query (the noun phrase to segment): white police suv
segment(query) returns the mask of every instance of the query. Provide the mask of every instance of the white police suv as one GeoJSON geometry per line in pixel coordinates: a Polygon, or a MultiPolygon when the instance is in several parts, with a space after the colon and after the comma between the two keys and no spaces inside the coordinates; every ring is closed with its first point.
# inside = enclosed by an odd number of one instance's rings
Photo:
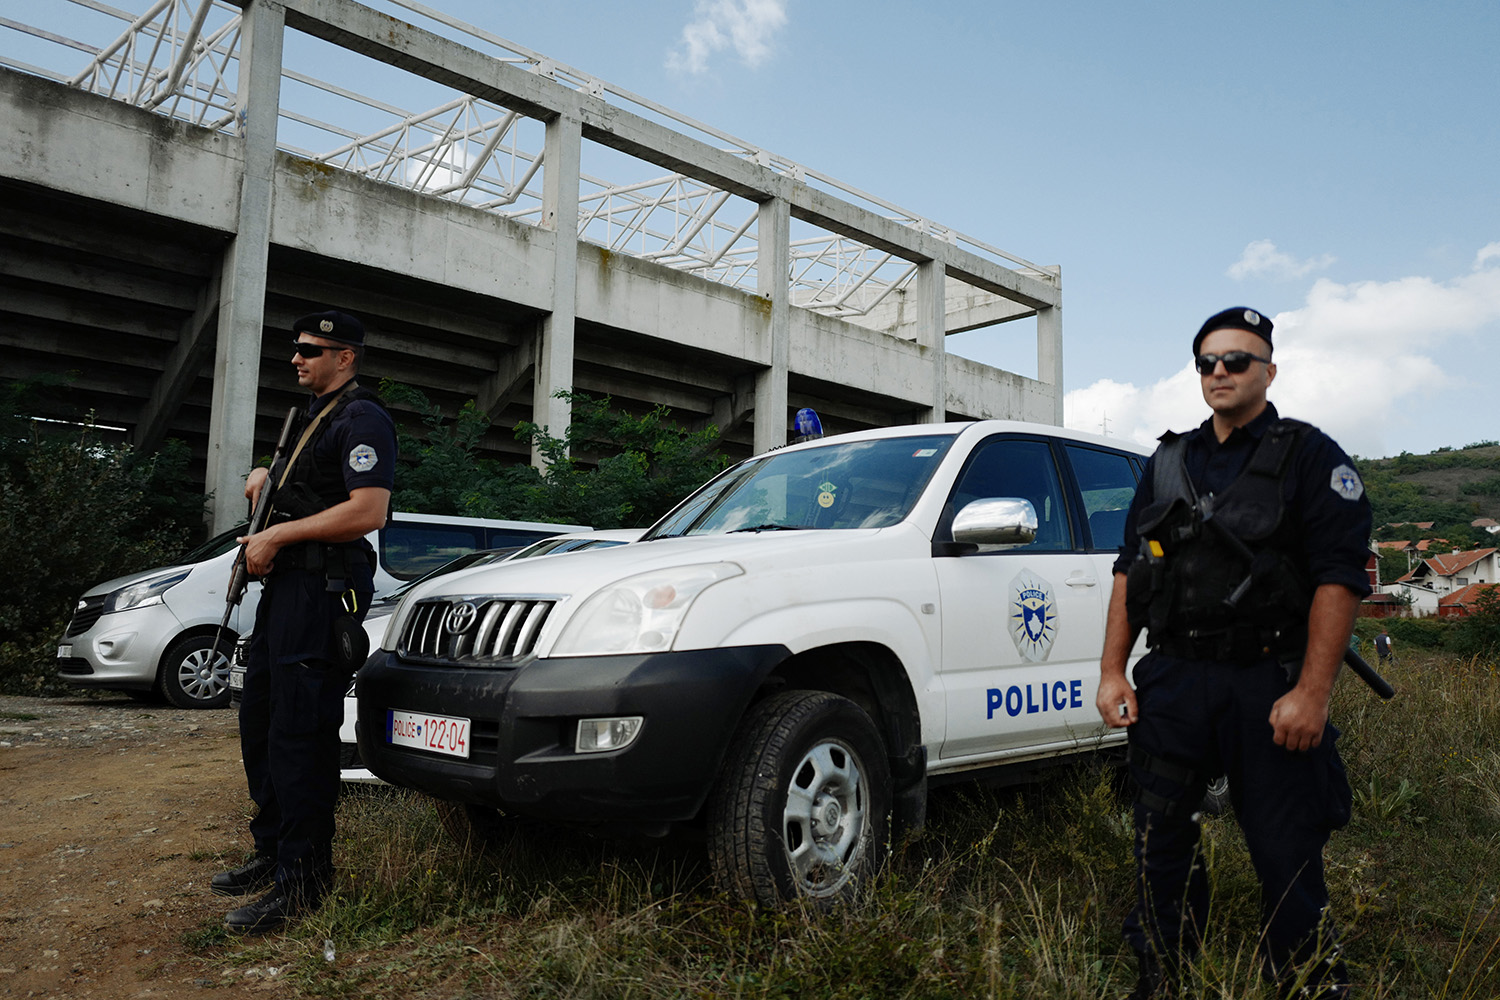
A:
{"type": "Polygon", "coordinates": [[[1121,442],[1042,425],[989,421],[887,428],[823,439],[758,455],[715,477],[630,545],[460,572],[413,588],[358,678],[359,754],[376,776],[444,799],[449,827],[483,838],[516,815],[654,832],[688,820],[705,824],[714,872],[726,890],[770,904],[799,896],[821,901],[845,897],[878,865],[891,819],[903,829],[921,826],[929,783],[1000,768],[1025,769],[1124,739],[1102,725],[1093,706],[1112,566],[1146,453],[1121,442]]]}

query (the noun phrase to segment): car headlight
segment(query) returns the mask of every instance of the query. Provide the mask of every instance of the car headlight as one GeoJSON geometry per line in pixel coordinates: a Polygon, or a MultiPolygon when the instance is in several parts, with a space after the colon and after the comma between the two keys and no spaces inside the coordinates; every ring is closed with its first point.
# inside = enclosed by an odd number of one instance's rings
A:
{"type": "Polygon", "coordinates": [[[722,562],[646,573],[622,580],[605,587],[585,601],[564,629],[553,648],[553,655],[594,655],[659,652],[670,650],[687,611],[700,593],[717,582],[744,574],[737,564],[722,562]]]}
{"type": "Polygon", "coordinates": [[[151,578],[137,582],[112,593],[106,597],[103,610],[106,613],[128,610],[132,608],[161,603],[165,592],[185,579],[190,571],[185,570],[165,577],[151,578]]]}

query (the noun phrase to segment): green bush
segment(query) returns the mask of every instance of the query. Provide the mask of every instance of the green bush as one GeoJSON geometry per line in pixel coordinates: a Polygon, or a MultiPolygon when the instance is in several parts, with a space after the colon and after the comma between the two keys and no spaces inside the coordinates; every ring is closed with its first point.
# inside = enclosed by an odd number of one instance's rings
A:
{"type": "Polygon", "coordinates": [[[1398,642],[1425,649],[1435,649],[1443,646],[1448,629],[1448,623],[1442,619],[1428,617],[1424,618],[1395,618],[1382,620],[1390,636],[1398,642]]]}
{"type": "Polygon", "coordinates": [[[8,437],[0,466],[0,552],[5,552],[6,572],[0,579],[0,688],[14,694],[49,694],[63,690],[54,675],[55,645],[80,594],[101,581],[169,562],[202,532],[203,495],[174,487],[186,466],[187,452],[180,443],[156,456],[142,456],[128,447],[103,445],[88,424],[50,437],[34,423],[19,437],[8,437]]]}
{"type": "Polygon", "coordinates": [[[380,388],[386,400],[416,409],[426,429],[422,435],[404,427],[398,435],[402,461],[392,502],[397,509],[437,513],[586,524],[596,528],[643,527],[657,519],[696,487],[724,468],[716,430],[688,431],[671,424],[669,408],[658,406],[640,417],[612,409],[610,397],[596,398],[563,390],[556,395],[572,404],[572,421],[561,439],[535,423],[523,422],[514,429],[517,440],[537,448],[547,460],[546,468],[481,459],[477,451],[490,422],[470,400],[451,421],[418,390],[386,381],[380,388]]]}

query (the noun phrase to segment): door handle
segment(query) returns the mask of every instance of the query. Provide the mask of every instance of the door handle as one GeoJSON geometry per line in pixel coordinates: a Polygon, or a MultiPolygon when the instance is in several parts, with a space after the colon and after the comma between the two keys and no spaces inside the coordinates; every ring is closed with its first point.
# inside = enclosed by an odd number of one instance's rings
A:
{"type": "Polygon", "coordinates": [[[1098,581],[1096,577],[1091,575],[1086,575],[1080,572],[1075,572],[1064,581],[1069,587],[1092,587],[1097,585],[1098,581]]]}

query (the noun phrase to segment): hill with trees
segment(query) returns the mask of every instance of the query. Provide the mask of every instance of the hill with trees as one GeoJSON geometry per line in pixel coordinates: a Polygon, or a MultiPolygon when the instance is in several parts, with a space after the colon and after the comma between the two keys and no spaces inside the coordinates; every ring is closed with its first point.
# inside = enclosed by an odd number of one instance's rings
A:
{"type": "Polygon", "coordinates": [[[1458,448],[1441,448],[1425,456],[1404,452],[1395,457],[1378,459],[1356,458],[1356,464],[1364,480],[1373,511],[1378,540],[1444,538],[1459,549],[1494,543],[1495,538],[1470,525],[1477,518],[1500,519],[1500,441],[1481,441],[1458,448]],[[1417,528],[1416,522],[1433,522],[1430,529],[1417,528]]]}

